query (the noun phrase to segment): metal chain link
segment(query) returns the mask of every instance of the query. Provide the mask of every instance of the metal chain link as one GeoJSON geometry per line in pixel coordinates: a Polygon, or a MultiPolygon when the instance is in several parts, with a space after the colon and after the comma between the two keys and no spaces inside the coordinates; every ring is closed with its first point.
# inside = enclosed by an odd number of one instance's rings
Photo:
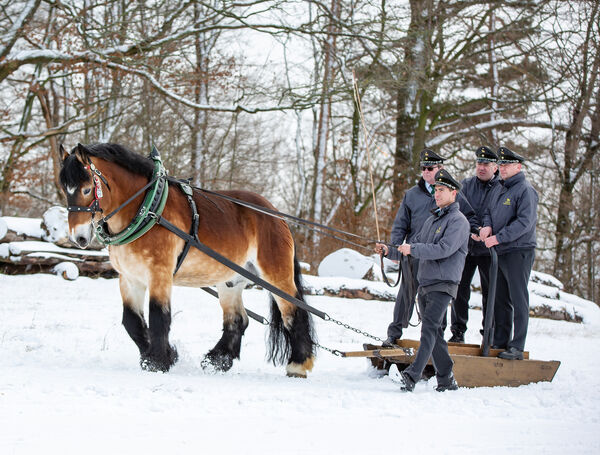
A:
{"type": "Polygon", "coordinates": [[[318,343],[314,343],[315,346],[323,350],[327,351],[336,356],[342,357],[344,356],[342,352],[336,349],[332,349],[325,346],[321,345],[318,343]]]}
{"type": "MultiPolygon", "coordinates": [[[[359,329],[353,327],[345,323],[330,317],[326,312],[323,319],[326,321],[332,322],[338,325],[354,332],[375,340],[380,342],[384,341],[380,338],[359,329]]],[[[318,343],[314,343],[315,346],[332,354],[340,357],[344,357],[344,353],[342,351],[324,346],[318,343]]]]}
{"type": "Polygon", "coordinates": [[[347,324],[337,320],[331,317],[327,314],[325,314],[325,316],[324,320],[333,322],[334,323],[345,328],[354,332],[362,335],[377,341],[381,342],[384,340],[383,339],[356,328],[353,327],[347,324]]]}

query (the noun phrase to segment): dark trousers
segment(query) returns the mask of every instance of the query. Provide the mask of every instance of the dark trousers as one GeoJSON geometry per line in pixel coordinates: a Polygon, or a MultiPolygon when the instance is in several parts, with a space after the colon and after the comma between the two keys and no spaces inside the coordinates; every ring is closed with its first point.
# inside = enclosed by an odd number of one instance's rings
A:
{"type": "Polygon", "coordinates": [[[403,328],[408,327],[408,323],[412,315],[418,286],[417,278],[419,261],[411,256],[407,256],[401,260],[408,260],[412,273],[412,277],[406,277],[403,275],[399,291],[397,295],[393,313],[393,320],[389,325],[387,331],[387,336],[397,339],[401,338],[403,328]],[[412,279],[412,286],[409,285],[409,279],[412,279]]]}
{"type": "Polygon", "coordinates": [[[452,298],[452,296],[446,293],[433,291],[423,295],[420,294],[418,301],[422,319],[422,324],[420,341],[420,345],[413,362],[405,371],[416,382],[420,380],[424,369],[430,357],[434,366],[439,384],[443,384],[448,383],[452,372],[453,362],[448,352],[448,346],[443,336],[442,321],[452,298]]]}
{"type": "Polygon", "coordinates": [[[498,268],[497,285],[494,312],[495,329],[494,336],[494,345],[504,348],[515,347],[523,352],[527,333],[529,314],[529,302],[528,283],[536,252],[532,249],[509,252],[498,256],[498,268]]]}
{"type": "Polygon", "coordinates": [[[485,317],[489,284],[489,271],[491,260],[491,256],[477,256],[467,255],[465,261],[464,267],[456,298],[452,301],[451,318],[451,332],[465,333],[467,329],[469,303],[471,292],[471,283],[476,269],[479,269],[479,273],[482,292],[482,301],[483,321],[485,317]]]}

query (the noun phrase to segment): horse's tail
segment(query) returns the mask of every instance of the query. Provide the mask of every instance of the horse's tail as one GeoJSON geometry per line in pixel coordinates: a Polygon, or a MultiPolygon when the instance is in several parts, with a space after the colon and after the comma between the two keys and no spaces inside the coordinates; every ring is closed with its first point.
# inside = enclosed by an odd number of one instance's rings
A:
{"type": "MultiPolygon", "coordinates": [[[[294,316],[291,329],[287,330],[284,325],[281,313],[277,304],[271,295],[271,319],[267,358],[275,365],[282,365],[287,361],[288,363],[295,362],[301,364],[315,355],[315,345],[316,341],[312,319],[311,315],[304,309],[297,307],[294,316]]],[[[301,268],[296,256],[294,254],[294,281],[296,288],[296,293],[295,297],[302,301],[305,301],[301,276],[301,268]]]]}

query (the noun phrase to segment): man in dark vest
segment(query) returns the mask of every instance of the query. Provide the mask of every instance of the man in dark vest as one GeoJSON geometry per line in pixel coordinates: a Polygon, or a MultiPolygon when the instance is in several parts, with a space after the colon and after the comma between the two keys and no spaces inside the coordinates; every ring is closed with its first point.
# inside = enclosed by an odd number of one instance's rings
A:
{"type": "Polygon", "coordinates": [[[488,248],[495,247],[498,255],[498,271],[494,318],[495,327],[494,336],[494,348],[506,349],[499,354],[499,358],[522,360],[529,319],[529,303],[528,282],[534,259],[536,243],[536,230],[538,194],[526,179],[522,169],[523,157],[505,147],[500,147],[497,151],[499,170],[503,183],[490,192],[489,203],[483,218],[483,227],[480,231],[480,237],[488,248]]]}
{"type": "MultiPolygon", "coordinates": [[[[420,153],[421,178],[417,184],[409,189],[405,194],[393,224],[391,236],[391,243],[398,246],[404,242],[410,243],[420,231],[424,223],[436,206],[435,200],[433,196],[436,172],[443,168],[443,158],[432,150],[426,149],[420,153]]],[[[418,271],[418,261],[409,255],[406,259],[410,267],[404,268],[412,271],[412,277],[403,277],[393,311],[393,320],[389,325],[387,331],[387,338],[383,343],[383,347],[394,347],[397,339],[401,338],[403,328],[407,327],[412,314],[418,285],[417,279],[418,271]]],[[[476,218],[475,213],[466,199],[460,193],[458,197],[460,209],[467,218],[471,226],[472,232],[477,232],[481,222],[476,218]]]]}
{"type": "MultiPolygon", "coordinates": [[[[482,308],[485,321],[489,279],[489,270],[491,260],[489,250],[476,234],[472,234],[469,243],[469,249],[458,290],[457,297],[453,301],[451,315],[451,328],[452,336],[449,342],[464,343],[464,335],[467,329],[471,284],[476,268],[479,272],[482,295],[482,308]]],[[[497,156],[490,148],[483,146],[475,151],[476,159],[475,175],[463,180],[461,192],[471,205],[478,219],[482,220],[486,204],[486,200],[490,190],[500,183],[500,179],[498,175],[497,156]]]]}
{"type": "Polygon", "coordinates": [[[445,340],[442,325],[450,302],[456,295],[468,247],[470,225],[466,218],[460,211],[456,201],[460,184],[445,170],[440,170],[435,176],[435,198],[437,209],[425,222],[419,234],[413,238],[413,242],[400,245],[397,250],[390,248],[383,244],[376,244],[376,251],[385,254],[391,259],[397,259],[400,255],[411,256],[419,261],[418,283],[418,299],[422,322],[420,345],[412,364],[400,373],[403,391],[413,391],[416,383],[420,380],[424,369],[430,357],[436,372],[437,382],[437,391],[456,390],[458,386],[452,372],[453,362],[448,352],[448,346],[445,340]]]}

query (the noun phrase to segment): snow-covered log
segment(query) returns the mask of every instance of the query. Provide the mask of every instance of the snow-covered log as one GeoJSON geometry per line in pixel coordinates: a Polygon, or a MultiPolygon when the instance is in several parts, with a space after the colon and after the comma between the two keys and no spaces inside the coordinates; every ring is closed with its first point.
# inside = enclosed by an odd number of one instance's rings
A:
{"type": "Polygon", "coordinates": [[[0,241],[5,237],[8,232],[8,229],[6,221],[2,218],[0,218],[0,241]]]}
{"type": "Polygon", "coordinates": [[[100,244],[95,248],[83,250],[75,247],[68,239],[67,211],[62,207],[52,207],[40,218],[0,217],[0,272],[8,274],[56,273],[68,279],[76,279],[78,275],[112,277],[117,275],[109,262],[108,253],[100,244]],[[72,268],[77,268],[77,274],[72,268]]]}
{"type": "Polygon", "coordinates": [[[76,265],[71,262],[62,262],[53,267],[53,272],[63,277],[63,278],[71,281],[77,279],[79,276],[79,270],[76,265]]]}

